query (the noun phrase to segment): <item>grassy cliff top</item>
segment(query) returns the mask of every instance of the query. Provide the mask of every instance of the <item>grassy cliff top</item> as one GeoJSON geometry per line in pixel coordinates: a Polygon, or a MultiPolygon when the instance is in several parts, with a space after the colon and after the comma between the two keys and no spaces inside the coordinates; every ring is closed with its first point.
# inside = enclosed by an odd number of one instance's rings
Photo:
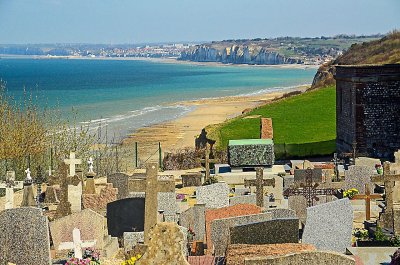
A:
{"type": "Polygon", "coordinates": [[[342,55],[332,62],[335,65],[366,65],[371,64],[375,65],[380,64],[393,64],[400,63],[400,31],[394,31],[381,39],[373,41],[354,44],[342,55]]]}

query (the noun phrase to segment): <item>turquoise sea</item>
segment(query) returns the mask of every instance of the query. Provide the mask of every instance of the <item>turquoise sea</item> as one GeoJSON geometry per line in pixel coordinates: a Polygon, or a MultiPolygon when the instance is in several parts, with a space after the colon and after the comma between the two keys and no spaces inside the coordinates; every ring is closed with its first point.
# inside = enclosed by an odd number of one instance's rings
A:
{"type": "Polygon", "coordinates": [[[237,95],[242,95],[274,91],[303,84],[310,84],[315,73],[316,69],[297,69],[266,67],[238,66],[215,66],[191,64],[169,63],[133,60],[90,60],[68,59],[26,59],[0,58],[0,79],[6,82],[7,92],[18,99],[22,96],[24,88],[33,92],[39,99],[39,104],[59,108],[64,118],[71,118],[73,109],[77,112],[79,122],[92,126],[93,130],[100,124],[107,127],[109,131],[114,132],[120,137],[141,127],[177,118],[194,109],[178,103],[183,101],[237,95]]]}

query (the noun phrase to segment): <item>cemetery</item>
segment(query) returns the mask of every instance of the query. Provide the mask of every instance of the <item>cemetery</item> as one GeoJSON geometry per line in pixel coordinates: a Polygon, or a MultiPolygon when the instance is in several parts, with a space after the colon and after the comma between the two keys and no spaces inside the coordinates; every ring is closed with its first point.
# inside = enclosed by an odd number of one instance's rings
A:
{"type": "Polygon", "coordinates": [[[23,171],[8,167],[1,175],[0,188],[4,196],[0,197],[0,265],[123,264],[194,264],[226,265],[275,264],[389,264],[393,256],[400,255],[400,153],[400,149],[378,158],[360,153],[355,142],[353,150],[334,154],[327,158],[312,157],[299,160],[276,160],[274,140],[273,119],[261,119],[258,139],[229,139],[226,149],[227,161],[222,161],[214,155],[213,141],[196,139],[195,143],[202,155],[201,167],[184,170],[164,170],[161,162],[151,160],[132,170],[114,170],[105,175],[96,171],[97,160],[90,156],[79,156],[75,149],[61,159],[43,163],[40,168],[49,168],[48,174],[36,169],[33,174],[29,158],[23,171]]]}

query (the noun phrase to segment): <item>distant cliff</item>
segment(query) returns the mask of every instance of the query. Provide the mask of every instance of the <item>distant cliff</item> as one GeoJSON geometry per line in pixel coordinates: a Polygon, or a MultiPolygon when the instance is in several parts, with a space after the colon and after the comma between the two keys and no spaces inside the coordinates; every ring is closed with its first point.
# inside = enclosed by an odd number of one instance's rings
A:
{"type": "Polygon", "coordinates": [[[259,46],[254,46],[236,45],[225,47],[220,47],[218,48],[207,45],[196,45],[190,49],[181,53],[179,60],[183,60],[199,62],[216,62],[238,64],[276,65],[279,64],[300,64],[304,62],[302,60],[283,56],[277,52],[268,50],[259,46]]]}

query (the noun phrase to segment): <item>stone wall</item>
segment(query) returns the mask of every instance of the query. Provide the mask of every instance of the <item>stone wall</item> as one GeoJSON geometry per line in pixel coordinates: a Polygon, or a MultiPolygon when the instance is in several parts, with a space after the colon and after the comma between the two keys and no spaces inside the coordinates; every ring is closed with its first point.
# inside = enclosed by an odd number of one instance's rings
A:
{"type": "Polygon", "coordinates": [[[366,154],[373,157],[386,158],[392,159],[395,151],[400,148],[400,78],[400,65],[385,65],[381,66],[336,66],[336,102],[337,136],[337,152],[352,152],[352,142],[357,142],[357,152],[366,154]]]}

